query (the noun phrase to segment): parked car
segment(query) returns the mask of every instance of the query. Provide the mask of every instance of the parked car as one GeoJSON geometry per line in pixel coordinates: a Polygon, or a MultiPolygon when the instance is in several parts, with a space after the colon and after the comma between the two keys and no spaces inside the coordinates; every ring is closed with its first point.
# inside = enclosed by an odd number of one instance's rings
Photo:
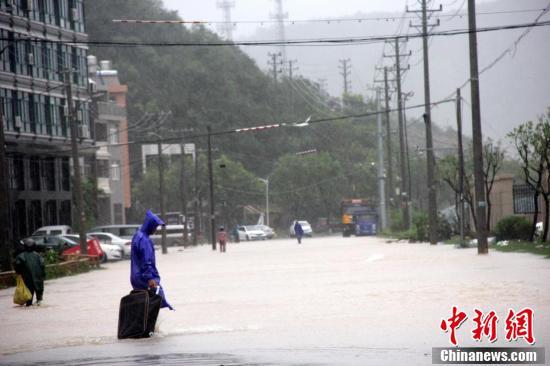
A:
{"type": "Polygon", "coordinates": [[[124,239],[114,234],[107,232],[89,232],[86,234],[97,238],[100,242],[100,244],[111,244],[119,246],[122,250],[123,257],[129,257],[131,253],[131,240],[124,239]]]}
{"type": "Polygon", "coordinates": [[[124,225],[108,225],[100,226],[92,228],[89,232],[104,232],[111,233],[123,239],[131,240],[136,231],[142,226],[138,224],[126,224],[124,225]]]}
{"type": "Polygon", "coordinates": [[[34,232],[33,232],[32,236],[47,235],[51,235],[55,236],[58,235],[71,234],[72,230],[70,226],[64,225],[55,225],[51,226],[45,226],[41,227],[34,232]]]}
{"type": "Polygon", "coordinates": [[[256,225],[256,229],[257,228],[262,231],[266,234],[267,239],[271,239],[275,237],[276,235],[275,231],[270,227],[266,225],[256,225]]]}
{"type": "Polygon", "coordinates": [[[33,235],[29,237],[21,240],[20,244],[22,245],[24,240],[29,239],[34,239],[36,246],[36,250],[39,252],[44,252],[48,250],[53,250],[61,254],[63,250],[79,244],[71,239],[64,238],[59,236],[47,235],[33,235]]]}
{"type": "MultiPolygon", "coordinates": [[[[109,259],[116,259],[116,253],[118,253],[118,259],[122,258],[121,257],[121,252],[117,245],[112,248],[106,248],[106,251],[103,250],[101,245],[99,241],[95,238],[87,235],[87,255],[94,256],[98,256],[104,263],[109,259]],[[108,249],[110,253],[106,252],[108,249]]],[[[76,243],[76,245],[63,250],[62,255],[80,254],[79,235],[64,235],[58,237],[70,240],[76,243]]]]}
{"type": "Polygon", "coordinates": [[[248,226],[239,226],[238,228],[239,240],[243,241],[244,240],[248,241],[251,240],[266,240],[267,236],[264,231],[260,230],[256,225],[250,225],[248,226]]]}
{"type": "MultiPolygon", "coordinates": [[[[303,230],[304,236],[311,237],[312,237],[313,233],[311,226],[308,221],[302,220],[298,220],[298,221],[301,226],[303,230]]],[[[295,237],[294,226],[296,222],[296,220],[294,220],[291,225],[289,229],[289,233],[290,237],[295,237]]]]}

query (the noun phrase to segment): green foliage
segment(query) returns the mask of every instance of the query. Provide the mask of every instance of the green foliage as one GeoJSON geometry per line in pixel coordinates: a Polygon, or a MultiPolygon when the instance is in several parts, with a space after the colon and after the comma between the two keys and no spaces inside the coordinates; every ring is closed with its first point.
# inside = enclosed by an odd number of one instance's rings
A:
{"type": "Polygon", "coordinates": [[[57,264],[59,261],[59,255],[57,251],[51,250],[47,250],[43,255],[44,260],[46,265],[51,264],[57,264]]]}
{"type": "Polygon", "coordinates": [[[550,259],[550,245],[547,243],[541,243],[539,244],[527,241],[520,241],[512,240],[514,241],[509,241],[508,245],[504,246],[500,245],[493,245],[491,248],[498,251],[505,252],[512,252],[531,253],[539,255],[543,255],[546,259],[550,259]]]}
{"type": "Polygon", "coordinates": [[[307,219],[311,222],[316,222],[319,217],[331,218],[338,214],[340,200],[346,195],[347,185],[340,163],[334,159],[327,153],[306,155],[287,155],[278,160],[271,178],[273,190],[272,196],[274,202],[284,213],[280,225],[283,227],[295,218],[307,219]]]}
{"type": "Polygon", "coordinates": [[[525,217],[521,216],[507,216],[499,221],[494,229],[497,240],[510,240],[514,239],[525,240],[529,240],[531,236],[532,230],[532,224],[525,217]]]}
{"type": "Polygon", "coordinates": [[[52,279],[72,275],[80,273],[87,272],[91,269],[90,268],[89,262],[85,261],[78,261],[80,262],[71,263],[71,265],[61,264],[62,263],[53,264],[46,266],[46,279],[52,279]]]}
{"type": "Polygon", "coordinates": [[[390,230],[393,232],[399,232],[403,227],[403,218],[402,211],[394,208],[395,209],[390,209],[389,213],[390,219],[390,230]]]}
{"type": "Polygon", "coordinates": [[[413,232],[415,235],[414,239],[417,241],[429,241],[429,228],[428,215],[425,213],[417,213],[413,215],[413,222],[414,230],[413,232]]]}

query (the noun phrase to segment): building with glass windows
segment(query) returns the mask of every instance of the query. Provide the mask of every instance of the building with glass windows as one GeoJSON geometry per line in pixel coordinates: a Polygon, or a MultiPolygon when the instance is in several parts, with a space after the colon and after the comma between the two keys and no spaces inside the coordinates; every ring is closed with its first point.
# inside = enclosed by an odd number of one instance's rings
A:
{"type": "Polygon", "coordinates": [[[128,148],[128,125],[126,105],[127,85],[120,83],[117,70],[113,69],[110,61],[102,61],[98,64],[95,56],[89,55],[88,60],[88,69],[90,73],[90,81],[93,85],[92,106],[95,130],[95,137],[97,146],[96,159],[96,172],[98,193],[97,198],[97,225],[126,224],[126,212],[131,205],[130,167],[128,148]]]}
{"type": "Polygon", "coordinates": [[[90,125],[87,62],[87,46],[79,43],[88,40],[84,28],[84,13],[83,0],[0,0],[0,108],[4,119],[5,145],[7,160],[11,235],[16,239],[29,235],[37,228],[45,225],[72,224],[71,153],[71,133],[68,117],[68,106],[66,98],[66,77],[70,77],[81,156],[93,155],[93,132],[90,125]]]}

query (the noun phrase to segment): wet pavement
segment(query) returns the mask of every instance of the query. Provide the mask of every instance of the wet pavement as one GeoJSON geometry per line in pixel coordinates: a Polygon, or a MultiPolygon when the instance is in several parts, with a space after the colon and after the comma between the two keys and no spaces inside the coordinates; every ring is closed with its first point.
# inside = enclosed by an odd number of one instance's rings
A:
{"type": "Polygon", "coordinates": [[[492,252],[487,256],[478,256],[475,249],[457,249],[448,245],[431,246],[427,244],[390,243],[378,238],[345,238],[333,237],[306,239],[301,246],[289,239],[230,244],[226,253],[213,252],[208,246],[189,249],[170,248],[168,256],[157,253],[157,260],[166,294],[176,311],[161,310],[155,336],[151,339],[118,341],[116,337],[119,300],[129,292],[129,261],[109,263],[99,270],[46,282],[43,307],[22,308],[12,304],[13,289],[0,290],[0,364],[93,365],[393,365],[431,365],[431,348],[449,346],[449,335],[439,329],[440,319],[450,317],[453,305],[467,313],[471,322],[475,307],[487,312],[493,310],[500,316],[498,339],[494,344],[474,342],[470,334],[472,326],[466,323],[456,332],[461,346],[528,346],[522,339],[511,344],[505,340],[504,321],[509,308],[520,310],[528,306],[535,310],[534,330],[537,347],[546,347],[546,360],[550,359],[550,260],[529,254],[492,252]]]}

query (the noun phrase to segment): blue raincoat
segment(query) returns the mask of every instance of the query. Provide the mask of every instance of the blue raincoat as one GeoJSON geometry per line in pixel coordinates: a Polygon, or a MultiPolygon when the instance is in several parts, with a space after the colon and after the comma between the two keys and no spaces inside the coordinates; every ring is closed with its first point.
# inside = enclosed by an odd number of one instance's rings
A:
{"type": "MultiPolygon", "coordinates": [[[[164,225],[163,221],[149,210],[147,210],[144,222],[140,229],[134,235],[132,239],[131,250],[131,272],[130,279],[132,287],[136,290],[148,289],[148,280],[154,279],[160,287],[160,275],[156,267],[155,251],[153,243],[149,236],[153,234],[159,225],[164,225]]],[[[167,307],[171,310],[174,310],[166,300],[162,286],[159,293],[163,299],[161,307],[167,307]]]]}

